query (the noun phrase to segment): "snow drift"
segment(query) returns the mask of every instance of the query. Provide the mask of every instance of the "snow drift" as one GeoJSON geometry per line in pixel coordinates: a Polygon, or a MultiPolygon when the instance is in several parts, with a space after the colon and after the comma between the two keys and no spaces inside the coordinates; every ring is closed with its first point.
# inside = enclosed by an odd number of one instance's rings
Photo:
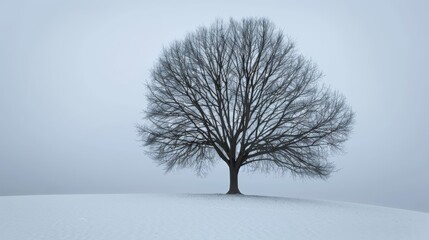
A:
{"type": "Polygon", "coordinates": [[[88,240],[185,239],[324,239],[390,239],[429,239],[429,214],[404,210],[347,203],[270,197],[213,195],[166,195],[144,194],[121,194],[117,195],[66,195],[14,196],[0,197],[0,239],[9,240],[43,239],[50,240],[69,240],[73,239],[88,240]]]}

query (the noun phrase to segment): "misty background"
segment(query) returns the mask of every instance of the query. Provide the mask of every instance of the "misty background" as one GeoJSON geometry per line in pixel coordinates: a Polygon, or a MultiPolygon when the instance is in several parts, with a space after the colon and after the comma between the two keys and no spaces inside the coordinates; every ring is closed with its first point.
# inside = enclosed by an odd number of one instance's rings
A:
{"type": "Polygon", "coordinates": [[[225,193],[228,189],[229,180],[227,166],[220,161],[206,178],[198,178],[190,168],[166,174],[146,155],[137,135],[136,124],[141,123],[145,106],[145,83],[149,78],[150,71],[163,47],[201,26],[210,24],[218,18],[267,17],[296,43],[298,51],[318,64],[325,76],[322,82],[343,94],[356,114],[356,123],[350,139],[345,145],[345,153],[331,157],[338,169],[328,180],[294,178],[287,176],[239,173],[240,190],[246,194],[269,195],[357,202],[429,212],[429,112],[428,101],[429,5],[423,1],[248,1],[219,1],[208,3],[197,1],[50,1],[19,1],[0,1],[0,195],[88,193],[160,192],[165,193],[225,193]]]}

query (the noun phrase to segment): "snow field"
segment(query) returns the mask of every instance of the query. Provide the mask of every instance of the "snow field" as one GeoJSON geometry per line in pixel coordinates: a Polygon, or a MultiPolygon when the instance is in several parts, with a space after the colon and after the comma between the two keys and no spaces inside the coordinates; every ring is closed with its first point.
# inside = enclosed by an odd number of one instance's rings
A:
{"type": "Polygon", "coordinates": [[[110,195],[61,195],[15,196],[0,197],[0,239],[9,240],[70,240],[74,239],[85,240],[132,240],[155,239],[306,239],[367,239],[408,239],[429,239],[429,214],[404,210],[347,203],[270,197],[248,196],[202,195],[112,194],[110,195]]]}

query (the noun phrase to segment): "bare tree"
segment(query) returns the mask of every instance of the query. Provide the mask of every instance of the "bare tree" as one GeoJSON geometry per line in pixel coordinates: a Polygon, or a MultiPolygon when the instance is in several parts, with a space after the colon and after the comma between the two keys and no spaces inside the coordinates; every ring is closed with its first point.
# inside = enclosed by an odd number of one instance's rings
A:
{"type": "Polygon", "coordinates": [[[167,171],[177,167],[194,167],[198,174],[204,174],[217,158],[228,164],[230,175],[229,195],[240,193],[238,186],[238,173],[245,165],[249,170],[290,172],[298,176],[327,177],[333,169],[333,165],[327,159],[330,154],[341,149],[343,142],[347,140],[353,121],[353,113],[341,95],[322,86],[318,82],[322,75],[315,65],[296,53],[293,43],[277,30],[271,22],[266,19],[245,19],[238,21],[232,19],[228,22],[217,21],[208,28],[202,27],[181,41],[176,41],[163,51],[152,71],[151,80],[148,85],[148,108],[146,112],[147,124],[138,127],[144,144],[150,147],[150,151],[159,164],[165,166],[167,171]]]}

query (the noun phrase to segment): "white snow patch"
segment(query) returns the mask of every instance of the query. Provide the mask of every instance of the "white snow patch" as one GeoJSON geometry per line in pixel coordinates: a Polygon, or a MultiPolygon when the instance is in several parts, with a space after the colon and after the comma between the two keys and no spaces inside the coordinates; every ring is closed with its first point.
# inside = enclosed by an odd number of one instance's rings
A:
{"type": "Polygon", "coordinates": [[[166,195],[144,194],[119,194],[117,195],[63,195],[17,196],[0,197],[0,239],[11,240],[24,240],[28,239],[47,240],[90,240],[185,239],[290,239],[299,240],[324,239],[328,240],[339,239],[387,239],[391,240],[400,239],[429,239],[429,214],[404,210],[347,203],[269,197],[213,195],[166,195]]]}

